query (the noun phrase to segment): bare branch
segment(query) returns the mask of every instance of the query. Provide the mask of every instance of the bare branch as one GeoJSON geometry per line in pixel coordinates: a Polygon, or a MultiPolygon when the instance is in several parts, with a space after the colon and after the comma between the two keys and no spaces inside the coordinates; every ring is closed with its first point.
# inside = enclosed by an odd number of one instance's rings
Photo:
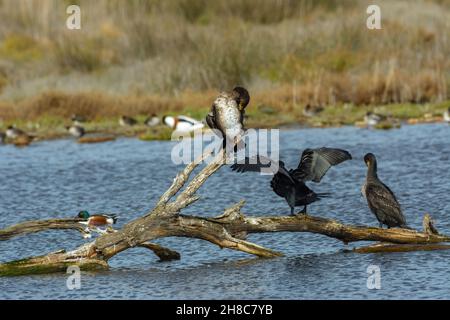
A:
{"type": "Polygon", "coordinates": [[[49,219],[47,220],[28,221],[21,223],[8,227],[4,229],[0,230],[0,241],[4,241],[16,236],[43,231],[51,229],[72,229],[77,230],[83,234],[86,234],[86,226],[79,223],[82,220],[78,219],[49,219]]]}
{"type": "Polygon", "coordinates": [[[178,252],[169,249],[159,245],[152,243],[147,242],[147,243],[140,244],[139,246],[142,247],[152,250],[160,259],[160,261],[164,261],[179,260],[181,256],[178,252]]]}

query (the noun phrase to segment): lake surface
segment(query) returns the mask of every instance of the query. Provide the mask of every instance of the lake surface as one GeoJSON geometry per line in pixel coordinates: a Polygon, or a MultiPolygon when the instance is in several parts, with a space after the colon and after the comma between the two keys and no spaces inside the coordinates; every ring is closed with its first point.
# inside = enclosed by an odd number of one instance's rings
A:
{"type": "MultiPolygon", "coordinates": [[[[68,290],[66,286],[67,274],[61,274],[0,278],[0,299],[283,299],[450,299],[450,251],[368,254],[344,253],[344,249],[350,249],[365,243],[345,245],[335,239],[306,233],[251,234],[248,240],[285,253],[285,257],[270,260],[258,259],[243,253],[217,247],[201,240],[180,238],[159,239],[155,242],[179,251],[182,257],[181,261],[161,262],[148,250],[139,248],[127,250],[110,260],[111,270],[107,272],[81,274],[81,290],[68,290]],[[367,268],[371,265],[379,266],[381,273],[381,289],[367,289],[367,268]]],[[[73,216],[82,209],[92,212],[111,212],[120,215],[117,227],[147,212],[166,189],[182,166],[170,162],[170,151],[175,142],[148,142],[125,138],[113,142],[91,145],[78,144],[71,140],[46,141],[21,149],[11,146],[0,146],[0,228],[26,220],[73,216]]],[[[423,213],[430,212],[441,232],[450,234],[450,126],[442,124],[404,126],[400,130],[376,131],[350,127],[323,129],[297,129],[281,131],[281,157],[290,167],[297,166],[303,148],[326,146],[344,148],[351,152],[354,159],[331,169],[320,184],[310,184],[316,192],[332,192],[332,197],[313,204],[308,208],[310,214],[337,219],[346,223],[376,226],[377,222],[359,193],[366,171],[362,158],[367,151],[378,155],[380,177],[397,195],[402,205],[409,225],[420,230],[423,213]]],[[[243,211],[247,215],[289,214],[289,209],[284,200],[273,193],[269,184],[270,178],[255,173],[237,174],[224,166],[199,190],[200,200],[183,213],[210,216],[220,214],[223,209],[242,199],[247,199],[243,211]]],[[[69,230],[44,232],[0,242],[0,262],[41,254],[60,249],[73,249],[85,241],[78,232],[69,230]]]]}

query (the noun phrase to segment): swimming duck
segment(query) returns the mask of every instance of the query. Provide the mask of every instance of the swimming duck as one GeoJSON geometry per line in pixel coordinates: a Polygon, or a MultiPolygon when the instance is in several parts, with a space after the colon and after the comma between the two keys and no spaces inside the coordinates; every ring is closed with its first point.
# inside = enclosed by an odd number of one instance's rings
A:
{"type": "Polygon", "coordinates": [[[86,220],[79,223],[85,224],[90,227],[94,227],[109,226],[116,223],[117,219],[116,215],[111,214],[111,215],[100,214],[90,215],[88,211],[84,210],[79,212],[76,218],[80,218],[86,220]]]}
{"type": "Polygon", "coordinates": [[[447,111],[445,111],[443,115],[444,121],[450,124],[450,106],[447,111]]]}
{"type": "Polygon", "coordinates": [[[175,117],[171,116],[163,116],[162,121],[165,125],[180,133],[188,133],[198,129],[204,128],[204,124],[202,122],[192,118],[186,116],[180,115],[175,117]]]}
{"type": "Polygon", "coordinates": [[[121,116],[119,120],[119,124],[122,126],[132,126],[137,124],[137,121],[133,118],[126,116],[121,116]]]}
{"type": "Polygon", "coordinates": [[[158,118],[156,114],[153,113],[153,114],[144,121],[144,124],[149,127],[153,127],[158,125],[160,123],[160,119],[158,118]]]}
{"type": "Polygon", "coordinates": [[[224,140],[224,148],[227,141],[231,141],[234,145],[238,142],[245,131],[244,123],[245,109],[251,99],[248,92],[244,87],[236,87],[230,92],[224,92],[220,93],[213,103],[211,110],[206,117],[206,122],[211,129],[219,130],[224,140]]]}
{"type": "Polygon", "coordinates": [[[284,162],[280,161],[278,163],[271,159],[259,155],[250,159],[246,157],[244,163],[236,163],[231,166],[232,170],[237,172],[256,171],[260,171],[264,168],[269,169],[274,175],[270,183],[273,190],[278,196],[285,198],[291,210],[291,215],[295,215],[293,210],[297,206],[304,206],[303,210],[299,212],[307,215],[307,206],[312,203],[330,195],[326,193],[316,193],[305,184],[306,181],[320,182],[322,178],[331,167],[341,163],[352,158],[350,153],[344,150],[340,149],[322,147],[317,149],[307,149],[303,151],[298,167],[295,169],[288,170],[285,166],[284,162]]]}
{"type": "Polygon", "coordinates": [[[303,110],[303,115],[307,117],[313,117],[317,115],[323,111],[325,109],[321,106],[312,106],[309,104],[307,104],[303,110]]]}
{"type": "Polygon", "coordinates": [[[85,133],[85,129],[81,126],[77,125],[67,126],[66,128],[71,135],[77,138],[83,137],[85,133]]]}
{"type": "Polygon", "coordinates": [[[79,127],[82,123],[86,122],[86,118],[85,117],[78,114],[73,114],[71,118],[71,122],[72,121],[74,125],[78,125],[79,127]]]}
{"type": "Polygon", "coordinates": [[[364,118],[364,121],[367,126],[372,127],[377,125],[381,122],[386,120],[387,119],[386,116],[374,113],[370,111],[368,112],[367,112],[364,118]]]}
{"type": "Polygon", "coordinates": [[[6,137],[7,137],[11,139],[15,139],[21,135],[25,135],[25,132],[19,129],[14,126],[9,126],[6,131],[6,137]]]}
{"type": "Polygon", "coordinates": [[[371,153],[369,153],[364,156],[364,161],[368,168],[366,180],[362,188],[362,193],[366,200],[371,211],[376,217],[379,222],[381,229],[384,224],[389,228],[393,227],[408,228],[406,224],[406,220],[402,212],[400,205],[393,192],[378,178],[377,171],[377,161],[375,155],[371,153]]]}

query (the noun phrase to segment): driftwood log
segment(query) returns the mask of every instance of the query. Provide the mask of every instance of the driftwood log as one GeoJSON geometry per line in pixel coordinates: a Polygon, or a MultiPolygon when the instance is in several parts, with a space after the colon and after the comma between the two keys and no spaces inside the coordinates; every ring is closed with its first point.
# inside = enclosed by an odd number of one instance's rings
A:
{"type": "MultiPolygon", "coordinates": [[[[59,272],[65,272],[68,266],[78,265],[81,270],[101,270],[108,269],[108,260],[117,254],[132,247],[144,247],[150,249],[162,260],[180,259],[179,253],[150,242],[158,238],[173,236],[203,239],[223,248],[237,250],[265,258],[282,257],[282,253],[258,245],[246,240],[248,233],[277,232],[308,232],[320,234],[340,240],[345,244],[357,241],[376,241],[374,245],[354,249],[348,251],[360,253],[391,252],[422,250],[434,250],[449,249],[450,245],[446,245],[450,240],[449,236],[439,234],[434,227],[430,228],[432,221],[427,214],[424,220],[424,232],[406,229],[384,229],[373,227],[346,225],[337,221],[308,215],[288,216],[271,216],[253,217],[245,216],[241,211],[244,201],[235,204],[218,216],[210,218],[180,214],[183,209],[199,199],[196,192],[210,176],[225,164],[225,157],[222,150],[188,183],[189,178],[194,169],[212,154],[206,153],[185,167],[175,178],[168,190],[162,195],[154,208],[146,214],[124,225],[120,230],[102,235],[94,240],[71,251],[62,250],[41,256],[33,257],[0,264],[0,276],[5,276],[59,272]]],[[[30,221],[0,230],[0,240],[6,240],[12,237],[50,229],[73,229],[84,233],[86,226],[79,223],[79,219],[52,219],[54,220],[30,221]]]]}

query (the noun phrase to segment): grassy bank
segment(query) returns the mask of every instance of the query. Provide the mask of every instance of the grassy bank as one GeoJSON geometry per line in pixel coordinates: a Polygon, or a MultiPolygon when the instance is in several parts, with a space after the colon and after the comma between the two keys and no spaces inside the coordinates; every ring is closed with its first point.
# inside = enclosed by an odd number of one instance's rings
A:
{"type": "Polygon", "coordinates": [[[131,129],[118,128],[117,120],[120,115],[144,117],[150,114],[187,114],[199,119],[204,117],[218,91],[227,90],[238,84],[249,89],[252,99],[248,112],[248,126],[276,127],[285,124],[328,125],[349,124],[361,119],[366,110],[377,110],[403,119],[441,113],[450,97],[450,0],[377,0],[382,16],[382,30],[366,29],[366,8],[372,1],[360,0],[283,0],[168,0],[162,1],[78,0],[82,15],[82,30],[68,30],[65,26],[67,1],[53,0],[2,0],[0,4],[0,106],[0,130],[13,123],[45,137],[61,136],[73,112],[91,119],[88,130],[130,135],[146,133],[144,126],[131,129]],[[302,111],[306,104],[326,107],[324,112],[312,119],[304,117],[302,111]]]}
{"type": "MultiPolygon", "coordinates": [[[[68,135],[65,126],[72,124],[70,119],[73,114],[80,114],[86,117],[88,121],[84,125],[87,131],[91,133],[99,133],[117,136],[138,136],[145,140],[165,140],[170,138],[171,129],[163,126],[150,129],[143,124],[146,117],[154,113],[158,116],[184,114],[200,120],[204,119],[217,92],[210,91],[201,94],[189,92],[171,100],[154,97],[123,97],[119,98],[102,94],[68,94],[52,92],[46,93],[34,98],[24,100],[17,104],[4,103],[0,105],[0,113],[5,116],[0,122],[0,131],[4,131],[8,125],[15,125],[42,139],[60,138],[68,135]],[[135,117],[139,124],[132,127],[120,127],[117,120],[123,114],[135,117]]],[[[323,111],[312,117],[304,116],[304,105],[295,101],[295,88],[282,88],[269,92],[257,92],[252,95],[250,104],[246,110],[246,126],[250,128],[277,128],[285,126],[303,126],[322,127],[346,125],[353,125],[363,120],[364,116],[369,110],[403,121],[414,119],[418,122],[424,122],[441,117],[443,112],[450,106],[450,101],[420,104],[404,103],[360,106],[350,103],[342,103],[334,105],[323,106],[323,111]]]]}

